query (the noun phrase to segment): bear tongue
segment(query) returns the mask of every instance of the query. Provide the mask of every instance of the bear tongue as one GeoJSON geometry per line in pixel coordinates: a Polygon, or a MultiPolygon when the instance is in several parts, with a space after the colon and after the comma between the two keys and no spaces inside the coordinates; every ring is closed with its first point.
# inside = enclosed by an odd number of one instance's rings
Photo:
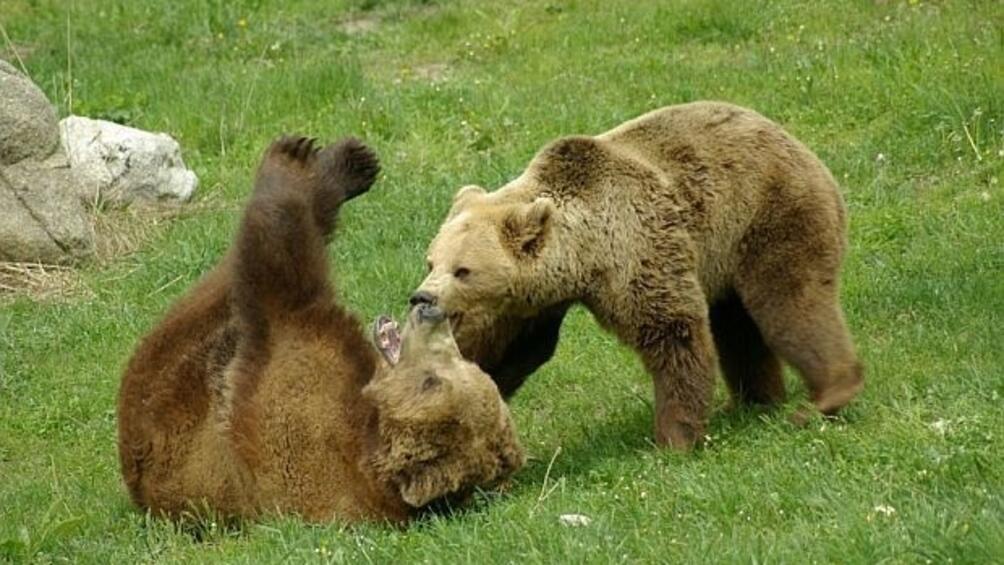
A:
{"type": "Polygon", "coordinates": [[[400,356],[401,340],[398,323],[388,315],[381,315],[376,321],[373,328],[373,338],[376,346],[384,356],[387,361],[393,365],[397,363],[400,356]]]}

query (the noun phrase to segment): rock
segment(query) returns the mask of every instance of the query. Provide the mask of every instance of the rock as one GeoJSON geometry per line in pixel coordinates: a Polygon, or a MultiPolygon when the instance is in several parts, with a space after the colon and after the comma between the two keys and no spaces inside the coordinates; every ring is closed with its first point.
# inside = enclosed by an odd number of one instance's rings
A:
{"type": "Polygon", "coordinates": [[[79,185],[59,144],[59,130],[55,111],[40,89],[11,65],[0,60],[0,261],[31,262],[61,264],[74,262],[93,253],[93,233],[84,207],[79,197],[79,185]]]}
{"type": "Polygon", "coordinates": [[[7,62],[0,60],[0,165],[10,165],[27,158],[45,159],[58,148],[58,133],[56,112],[42,91],[28,78],[7,62]]]}
{"type": "Polygon", "coordinates": [[[12,166],[0,168],[0,260],[54,264],[73,263],[93,253],[93,233],[85,208],[73,189],[74,180],[71,170],[57,159],[44,162],[26,159],[12,166]]]}
{"type": "Polygon", "coordinates": [[[107,122],[72,116],[58,123],[55,111],[40,89],[8,63],[0,60],[0,261],[37,262],[52,264],[72,263],[93,253],[94,237],[85,204],[103,202],[120,206],[135,202],[184,201],[189,199],[197,184],[196,176],[183,165],[178,144],[167,135],[150,133],[107,122]]]}
{"type": "Polygon", "coordinates": [[[117,206],[125,206],[135,202],[188,201],[198,184],[197,176],[183,164],[178,143],[166,134],[148,132],[105,121],[70,115],[59,123],[60,135],[74,174],[78,176],[83,185],[91,187],[92,194],[84,195],[87,201],[98,201],[117,206]]]}

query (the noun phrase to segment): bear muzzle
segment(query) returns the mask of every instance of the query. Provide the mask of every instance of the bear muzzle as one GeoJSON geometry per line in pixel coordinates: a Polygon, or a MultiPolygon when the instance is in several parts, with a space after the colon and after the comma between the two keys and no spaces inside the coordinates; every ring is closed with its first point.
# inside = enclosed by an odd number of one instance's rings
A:
{"type": "Polygon", "coordinates": [[[422,305],[435,306],[437,302],[437,297],[428,291],[423,290],[419,290],[410,297],[409,302],[413,308],[422,305]]]}
{"type": "Polygon", "coordinates": [[[437,324],[445,320],[446,316],[444,311],[439,307],[427,302],[422,302],[413,307],[417,321],[420,323],[428,323],[437,324]]]}

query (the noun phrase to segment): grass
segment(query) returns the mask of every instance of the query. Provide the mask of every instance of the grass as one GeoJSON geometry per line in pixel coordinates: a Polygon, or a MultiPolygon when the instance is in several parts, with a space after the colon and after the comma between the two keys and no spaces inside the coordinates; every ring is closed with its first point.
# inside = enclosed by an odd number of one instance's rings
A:
{"type": "Polygon", "coordinates": [[[0,23],[28,70],[63,114],[80,113],[174,134],[201,180],[197,208],[150,231],[138,251],[86,265],[75,279],[85,290],[55,299],[9,296],[0,305],[0,560],[50,562],[314,562],[695,562],[984,563],[1004,560],[1004,190],[1004,8],[989,1],[701,1],[655,2],[571,0],[266,2],[262,1],[4,0],[0,23]],[[597,133],[656,106],[707,98],[733,100],[774,118],[817,151],[844,186],[851,214],[851,250],[844,276],[845,307],[867,370],[868,388],[841,418],[796,431],[784,419],[805,392],[791,374],[792,401],[777,413],[715,411],[706,448],[684,455],[652,448],[650,382],[635,358],[577,309],[568,320],[558,353],[516,397],[511,405],[531,461],[505,493],[484,495],[463,514],[428,519],[403,532],[377,525],[316,527],[283,517],[229,529],[208,522],[197,537],[131,508],[116,469],[114,404],[121,369],[138,337],[225,250],[261,148],[280,131],[300,131],[329,138],[350,133],[366,138],[381,154],[386,170],[373,192],[344,209],[338,241],[331,248],[342,298],[365,320],[385,311],[398,312],[423,273],[423,252],[458,186],[474,182],[493,187],[518,174],[537,148],[561,133],[597,133]],[[590,516],[589,526],[568,528],[558,521],[565,512],[590,516]]]}

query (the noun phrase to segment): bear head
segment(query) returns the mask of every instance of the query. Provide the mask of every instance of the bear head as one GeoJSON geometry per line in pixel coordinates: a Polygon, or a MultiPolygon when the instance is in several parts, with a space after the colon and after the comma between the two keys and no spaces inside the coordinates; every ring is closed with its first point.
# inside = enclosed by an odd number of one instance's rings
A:
{"type": "Polygon", "coordinates": [[[537,292],[542,286],[538,274],[547,272],[541,268],[541,259],[552,239],[555,206],[551,198],[541,197],[526,203],[497,202],[482,187],[468,186],[458,191],[448,216],[428,248],[427,259],[428,274],[412,298],[412,304],[434,304],[443,310],[449,319],[460,350],[465,357],[476,361],[482,366],[490,366],[521,329],[524,320],[537,314],[545,301],[537,292]]]}
{"type": "Polygon", "coordinates": [[[507,477],[523,465],[524,455],[516,437],[510,414],[491,378],[460,355],[444,310],[429,304],[423,304],[411,310],[404,332],[399,336],[396,323],[384,316],[377,320],[374,338],[386,361],[362,393],[377,409],[382,444],[373,465],[399,493],[405,502],[417,508],[444,497],[463,496],[477,486],[489,486],[507,477]]]}

